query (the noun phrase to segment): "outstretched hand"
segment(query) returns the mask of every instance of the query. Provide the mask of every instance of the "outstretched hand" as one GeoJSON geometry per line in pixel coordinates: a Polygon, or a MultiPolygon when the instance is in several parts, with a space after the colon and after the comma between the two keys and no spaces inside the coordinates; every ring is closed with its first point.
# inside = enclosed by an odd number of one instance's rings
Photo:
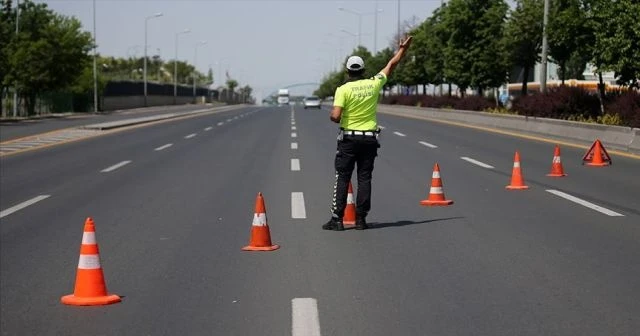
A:
{"type": "Polygon", "coordinates": [[[403,40],[401,41],[399,47],[402,48],[409,48],[409,47],[411,44],[412,40],[412,36],[408,36],[403,40]]]}

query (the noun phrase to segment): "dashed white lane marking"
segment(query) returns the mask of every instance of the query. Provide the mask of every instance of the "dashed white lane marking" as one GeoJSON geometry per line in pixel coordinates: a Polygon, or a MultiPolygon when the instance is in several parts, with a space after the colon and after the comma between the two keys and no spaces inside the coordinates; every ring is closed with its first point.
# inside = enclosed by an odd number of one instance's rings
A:
{"type": "Polygon", "coordinates": [[[224,122],[219,122],[218,121],[217,126],[220,126],[224,124],[224,122]]]}
{"type": "Polygon", "coordinates": [[[233,118],[233,120],[237,120],[239,118],[237,116],[233,118]]]}
{"type": "Polygon", "coordinates": [[[396,131],[396,132],[393,133],[397,135],[399,136],[404,137],[406,136],[406,135],[402,133],[396,131]]]}
{"type": "Polygon", "coordinates": [[[119,163],[109,167],[102,170],[100,171],[103,172],[110,172],[120,168],[132,162],[129,160],[126,161],[123,161],[119,163]]]}
{"type": "Polygon", "coordinates": [[[427,147],[432,148],[436,148],[439,147],[435,145],[427,142],[421,141],[419,141],[419,143],[427,147]]]}
{"type": "Polygon", "coordinates": [[[291,145],[291,149],[298,149],[298,143],[296,142],[292,142],[291,145]]]}
{"type": "Polygon", "coordinates": [[[207,127],[203,130],[208,131],[209,131],[213,128],[211,127],[207,127]]]}
{"type": "Polygon", "coordinates": [[[300,163],[299,159],[291,159],[291,171],[300,171],[300,163]]]}
{"type": "Polygon", "coordinates": [[[624,216],[624,215],[608,209],[602,207],[587,201],[557,190],[550,189],[545,191],[550,193],[563,198],[591,209],[602,213],[609,216],[624,216]]]}
{"type": "Polygon", "coordinates": [[[4,210],[0,211],[0,218],[2,218],[18,211],[27,207],[43,200],[51,196],[49,195],[40,195],[31,199],[16,205],[4,210]]]}
{"type": "Polygon", "coordinates": [[[172,144],[170,143],[168,144],[166,144],[162,146],[155,148],[155,151],[159,151],[163,150],[172,146],[172,144]]]}
{"type": "Polygon", "coordinates": [[[316,299],[312,298],[296,298],[292,300],[292,336],[321,336],[317,303],[316,299]]]}
{"type": "Polygon", "coordinates": [[[297,129],[296,126],[292,126],[291,129],[292,130],[296,130],[297,129]]]}
{"type": "Polygon", "coordinates": [[[466,161],[484,168],[490,169],[494,169],[494,167],[490,165],[474,159],[467,157],[460,157],[461,159],[466,161]]]}
{"type": "Polygon", "coordinates": [[[291,214],[292,218],[297,219],[305,219],[306,217],[306,212],[304,199],[303,192],[292,192],[291,195],[291,214]]]}
{"type": "Polygon", "coordinates": [[[196,135],[197,134],[194,133],[190,134],[184,137],[185,139],[189,139],[195,137],[196,135]]]}
{"type": "Polygon", "coordinates": [[[227,123],[232,121],[232,119],[227,119],[226,121],[227,123]]]}
{"type": "Polygon", "coordinates": [[[292,138],[296,138],[297,137],[297,133],[296,132],[292,132],[291,135],[292,138]]]}

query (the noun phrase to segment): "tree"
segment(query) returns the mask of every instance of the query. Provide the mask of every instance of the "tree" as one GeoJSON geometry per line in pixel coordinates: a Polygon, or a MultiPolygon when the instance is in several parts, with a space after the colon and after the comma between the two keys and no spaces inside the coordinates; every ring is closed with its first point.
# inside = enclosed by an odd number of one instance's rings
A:
{"type": "Polygon", "coordinates": [[[599,69],[601,85],[601,95],[604,96],[604,89],[601,76],[601,71],[614,71],[620,83],[632,87],[638,87],[638,80],[640,76],[640,24],[638,24],[640,17],[640,2],[633,0],[620,0],[616,1],[604,0],[587,0],[589,22],[593,23],[594,34],[593,63],[599,69]]]}
{"type": "Polygon", "coordinates": [[[424,58],[423,64],[425,71],[425,75],[433,85],[440,85],[444,83],[444,64],[443,51],[447,42],[449,34],[445,26],[442,22],[442,8],[435,11],[433,16],[427,19],[423,25],[424,50],[422,51],[424,58]]]}
{"type": "Polygon", "coordinates": [[[495,39],[500,39],[501,34],[493,35],[500,32],[500,28],[503,24],[502,20],[495,22],[490,22],[490,18],[498,19],[502,9],[506,10],[506,4],[501,0],[451,0],[443,12],[443,22],[450,33],[444,52],[445,62],[444,71],[445,77],[459,87],[463,96],[467,88],[476,85],[480,91],[487,85],[494,81],[495,74],[491,74],[489,70],[498,68],[490,62],[500,61],[495,59],[497,51],[491,49],[496,47],[495,39]],[[487,27],[480,26],[487,23],[487,27]]]}
{"type": "Polygon", "coordinates": [[[4,95],[5,89],[10,85],[4,81],[9,71],[9,65],[8,61],[9,49],[5,47],[9,45],[15,35],[11,28],[15,26],[15,12],[12,7],[12,0],[0,0],[0,75],[0,115],[2,115],[3,107],[2,99],[4,95]]]}
{"type": "Polygon", "coordinates": [[[543,9],[543,0],[518,0],[516,6],[515,10],[511,12],[510,19],[507,24],[504,43],[508,54],[508,58],[513,68],[520,67],[523,72],[521,94],[526,96],[529,72],[540,59],[542,37],[543,9]]]}
{"type": "Polygon", "coordinates": [[[551,7],[551,12],[548,29],[549,35],[549,54],[553,61],[559,65],[559,69],[558,73],[564,86],[565,79],[570,78],[576,78],[577,73],[581,74],[585,67],[588,59],[584,57],[580,58],[580,55],[589,55],[593,39],[593,33],[586,15],[586,11],[581,8],[581,0],[555,0],[551,7]],[[572,71],[568,72],[567,65],[572,60],[572,71]],[[575,69],[582,67],[582,70],[575,69]]]}
{"type": "Polygon", "coordinates": [[[210,67],[207,74],[207,82],[211,84],[214,82],[214,78],[213,71],[210,67]]]}
{"type": "Polygon", "coordinates": [[[471,71],[472,73],[471,85],[477,89],[480,96],[486,88],[495,88],[505,83],[507,71],[505,54],[505,50],[502,43],[504,34],[506,17],[508,6],[504,0],[477,0],[471,2],[471,7],[472,11],[476,16],[473,21],[474,27],[474,40],[470,49],[469,56],[473,59],[471,71]]]}
{"type": "Polygon", "coordinates": [[[89,33],[81,31],[81,23],[76,19],[56,14],[47,8],[47,4],[35,4],[30,1],[25,1],[20,5],[21,17],[21,30],[19,35],[7,46],[9,71],[5,81],[16,82],[21,96],[26,99],[28,114],[33,114],[37,95],[46,91],[54,91],[71,87],[82,72],[87,62],[90,62],[89,52],[93,46],[93,39],[89,33]]]}

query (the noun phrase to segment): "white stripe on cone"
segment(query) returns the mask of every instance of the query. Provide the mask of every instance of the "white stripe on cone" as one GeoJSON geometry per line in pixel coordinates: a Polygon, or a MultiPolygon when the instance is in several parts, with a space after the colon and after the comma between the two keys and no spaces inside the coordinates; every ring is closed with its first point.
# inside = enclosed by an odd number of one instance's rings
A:
{"type": "Polygon", "coordinates": [[[96,241],[95,232],[84,232],[83,235],[82,240],[82,244],[87,245],[95,245],[96,243],[96,241]]]}
{"type": "Polygon", "coordinates": [[[520,162],[514,162],[514,163],[513,167],[516,168],[520,168],[520,162]]]}
{"type": "Polygon", "coordinates": [[[266,226],[267,223],[266,214],[263,213],[257,214],[258,213],[254,214],[254,217],[252,225],[255,226],[266,226]]]}
{"type": "Polygon", "coordinates": [[[442,194],[443,192],[443,191],[442,187],[431,187],[430,189],[430,193],[433,194],[442,194]]]}
{"type": "Polygon", "coordinates": [[[354,204],[354,198],[352,193],[348,193],[347,200],[347,204],[354,204]]]}
{"type": "Polygon", "coordinates": [[[438,171],[433,171],[432,178],[440,178],[440,172],[438,171]]]}
{"type": "Polygon", "coordinates": [[[100,266],[100,262],[99,255],[95,254],[88,255],[82,254],[81,254],[79,259],[78,268],[81,269],[98,269],[102,266],[100,266]]]}
{"type": "Polygon", "coordinates": [[[553,163],[561,163],[561,158],[558,156],[554,156],[553,161],[553,163]]]}

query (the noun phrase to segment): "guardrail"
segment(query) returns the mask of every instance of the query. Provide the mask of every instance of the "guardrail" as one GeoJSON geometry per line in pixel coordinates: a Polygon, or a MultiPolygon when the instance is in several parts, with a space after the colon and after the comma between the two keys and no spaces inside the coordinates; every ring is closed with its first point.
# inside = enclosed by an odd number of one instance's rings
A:
{"type": "Polygon", "coordinates": [[[379,112],[402,116],[410,115],[429,119],[461,122],[471,125],[538,134],[588,143],[592,143],[595,139],[599,139],[609,147],[630,152],[640,153],[640,129],[636,128],[595,124],[555,119],[531,117],[516,115],[496,114],[484,112],[441,109],[425,108],[408,106],[379,104],[379,112]]]}

